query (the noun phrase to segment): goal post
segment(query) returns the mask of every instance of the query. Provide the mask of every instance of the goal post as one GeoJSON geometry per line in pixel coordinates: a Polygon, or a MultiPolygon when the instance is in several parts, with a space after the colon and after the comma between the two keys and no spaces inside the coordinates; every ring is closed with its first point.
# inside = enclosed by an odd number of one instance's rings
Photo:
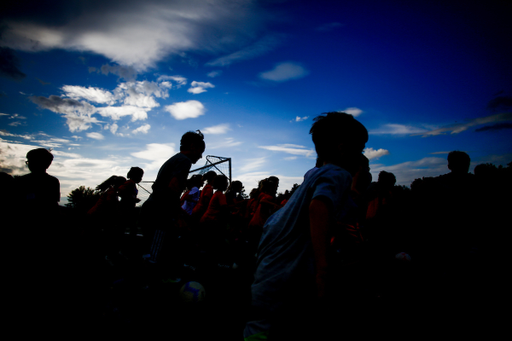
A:
{"type": "Polygon", "coordinates": [[[225,175],[228,179],[230,184],[232,180],[231,170],[232,172],[231,158],[211,155],[206,155],[206,162],[204,166],[190,171],[188,175],[195,173],[202,175],[212,170],[219,174],[225,175]]]}

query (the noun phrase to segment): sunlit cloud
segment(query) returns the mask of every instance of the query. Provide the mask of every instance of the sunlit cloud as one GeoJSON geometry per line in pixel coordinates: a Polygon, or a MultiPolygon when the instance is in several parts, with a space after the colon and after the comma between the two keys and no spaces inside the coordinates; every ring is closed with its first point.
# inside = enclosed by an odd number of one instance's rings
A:
{"type": "Polygon", "coordinates": [[[428,130],[411,126],[399,124],[386,124],[381,127],[377,129],[370,130],[368,134],[379,135],[387,135],[385,134],[394,135],[408,135],[421,134],[426,132],[428,130]]]}
{"type": "Polygon", "coordinates": [[[99,140],[103,140],[104,138],[104,137],[101,133],[93,132],[89,132],[91,133],[87,133],[86,136],[93,139],[99,140]]]}
{"type": "Polygon", "coordinates": [[[79,86],[65,85],[61,88],[66,96],[76,100],[83,99],[92,102],[103,104],[114,104],[116,101],[113,94],[111,92],[101,89],[93,87],[85,87],[79,86]]]}
{"type": "Polygon", "coordinates": [[[226,123],[227,124],[221,124],[214,126],[205,128],[202,130],[201,131],[205,134],[223,134],[227,133],[230,129],[230,125],[226,123]]]}
{"type": "Polygon", "coordinates": [[[306,116],[302,117],[296,116],[296,118],[290,122],[299,122],[307,120],[309,117],[310,116],[306,116]]]}
{"type": "Polygon", "coordinates": [[[144,125],[137,128],[132,131],[132,133],[137,134],[139,133],[146,134],[150,131],[148,130],[152,127],[148,124],[144,124],[144,125]]]}
{"type": "Polygon", "coordinates": [[[363,153],[369,160],[375,159],[379,159],[380,157],[385,155],[389,155],[389,151],[384,149],[380,149],[376,150],[372,148],[366,148],[363,153]]]}
{"type": "Polygon", "coordinates": [[[159,76],[157,80],[159,82],[167,81],[171,80],[177,83],[176,87],[179,88],[182,86],[187,84],[187,78],[183,77],[184,76],[174,75],[175,76],[161,75],[163,76],[159,76]]]}
{"type": "Polygon", "coordinates": [[[355,117],[356,117],[362,114],[364,112],[360,109],[355,107],[349,107],[344,110],[341,111],[348,114],[349,114],[355,117]]]}
{"type": "Polygon", "coordinates": [[[248,172],[252,172],[261,168],[266,165],[266,161],[267,161],[265,157],[262,157],[258,158],[242,160],[241,165],[238,169],[239,172],[243,173],[248,172]]]}
{"type": "Polygon", "coordinates": [[[196,118],[204,114],[206,110],[204,106],[201,102],[194,100],[190,100],[185,102],[179,102],[169,105],[165,107],[165,111],[169,112],[174,118],[178,120],[182,120],[190,118],[196,118]]]}
{"type": "MultiPolygon", "coordinates": [[[[70,4],[65,11],[54,11],[51,16],[45,11],[40,14],[36,12],[30,15],[35,18],[45,15],[44,20],[9,20],[2,35],[2,45],[9,48],[27,51],[44,51],[52,49],[61,49],[92,52],[101,55],[122,66],[131,66],[137,73],[146,70],[167,56],[200,49],[213,53],[224,51],[228,48],[235,48],[252,36],[264,19],[257,15],[258,4],[250,1],[168,1],[149,0],[142,2],[131,1],[124,3],[120,11],[118,6],[98,6],[93,2],[70,4]],[[75,14],[71,18],[66,15],[71,12],[75,14]]],[[[117,70],[108,64],[103,72],[122,74],[121,70],[117,70]]],[[[18,73],[14,74],[20,78],[25,75],[18,73]]]]}
{"type": "Polygon", "coordinates": [[[174,155],[176,152],[175,143],[165,144],[153,143],[146,145],[146,149],[138,152],[131,153],[132,156],[142,159],[150,161],[150,162],[145,164],[144,169],[151,170],[158,170],[164,162],[174,155]]]}
{"type": "Polygon", "coordinates": [[[225,148],[230,148],[238,146],[242,144],[242,142],[241,141],[237,141],[233,138],[225,138],[224,140],[218,141],[214,143],[207,143],[207,149],[210,150],[225,148]]]}
{"type": "Polygon", "coordinates": [[[306,76],[310,73],[303,66],[298,63],[292,62],[284,62],[276,65],[272,70],[260,73],[259,77],[263,79],[278,82],[282,82],[294,79],[298,79],[306,76]]]}
{"type": "Polygon", "coordinates": [[[450,172],[448,171],[446,158],[432,157],[427,157],[419,160],[404,162],[399,164],[387,166],[380,164],[370,164],[371,171],[373,179],[377,179],[380,171],[385,171],[393,173],[397,179],[397,185],[403,185],[410,186],[413,180],[418,178],[438,176],[450,172]]]}
{"type": "Polygon", "coordinates": [[[189,93],[197,94],[202,93],[207,91],[206,89],[215,87],[214,85],[208,82],[200,82],[194,81],[191,83],[191,87],[187,90],[189,93]]]}
{"type": "Polygon", "coordinates": [[[308,149],[304,146],[291,144],[280,144],[282,145],[270,146],[259,146],[259,148],[265,149],[267,150],[287,153],[289,154],[310,157],[316,154],[314,149],[308,149]]]}

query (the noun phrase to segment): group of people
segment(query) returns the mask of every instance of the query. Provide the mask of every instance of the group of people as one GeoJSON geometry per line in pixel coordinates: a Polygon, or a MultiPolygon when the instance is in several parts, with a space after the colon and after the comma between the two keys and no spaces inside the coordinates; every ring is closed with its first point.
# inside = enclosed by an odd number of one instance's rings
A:
{"type": "MultiPolygon", "coordinates": [[[[229,182],[227,178],[212,171],[188,177],[191,166],[201,159],[206,147],[203,134],[199,131],[185,133],[180,140],[180,151],[161,166],[149,197],[143,204],[139,214],[135,210],[137,199],[137,185],[143,178],[143,169],[132,167],[126,177],[113,176],[97,187],[102,196],[87,214],[103,224],[101,228],[106,234],[111,254],[119,251],[119,237],[138,220],[144,236],[142,253],[149,264],[161,274],[168,273],[178,265],[199,266],[205,259],[210,263],[222,263],[232,267],[243,264],[251,274],[247,288],[250,298],[244,317],[246,323],[240,332],[245,340],[311,338],[322,339],[337,331],[341,321],[355,330],[360,327],[375,310],[369,311],[369,302],[382,294],[383,287],[397,280],[410,269],[411,259],[418,259],[427,279],[414,288],[430,289],[424,304],[431,298],[441,304],[470,274],[479,248],[489,246],[478,230],[482,215],[474,215],[479,203],[474,194],[485,195],[485,191],[474,191],[486,187],[468,172],[470,159],[466,153],[455,151],[448,155],[449,174],[435,178],[416,179],[409,192],[397,192],[396,179],[392,173],[381,171],[377,182],[372,182],[368,159],[362,154],[369,136],[367,129],[351,115],[339,112],[329,112],[316,117],[310,131],[318,157],[316,165],[305,174],[303,183],[285,197],[276,197],[280,179],[274,176],[261,180],[258,188],[251,190],[249,199],[242,197],[243,185],[240,181],[229,182]],[[439,282],[444,280],[450,284],[441,288],[439,282]],[[465,270],[454,271],[455,266],[465,270]],[[414,220],[416,227],[409,226],[414,220]]],[[[58,180],[45,172],[54,157],[46,149],[37,149],[26,154],[31,174],[16,179],[18,200],[38,214],[27,218],[34,225],[43,217],[50,217],[57,208],[60,195],[58,180]]],[[[38,233],[38,229],[30,228],[31,233],[38,233]]]]}

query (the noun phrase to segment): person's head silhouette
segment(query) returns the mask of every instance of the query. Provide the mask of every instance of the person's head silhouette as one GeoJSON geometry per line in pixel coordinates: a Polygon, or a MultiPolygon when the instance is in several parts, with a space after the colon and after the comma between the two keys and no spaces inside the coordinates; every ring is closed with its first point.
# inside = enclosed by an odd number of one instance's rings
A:
{"type": "Polygon", "coordinates": [[[29,151],[26,156],[27,160],[26,163],[29,169],[33,173],[45,173],[51,164],[54,158],[50,151],[46,149],[42,148],[37,148],[39,149],[34,149],[29,151]]]}
{"type": "Polygon", "coordinates": [[[448,162],[448,167],[452,173],[457,174],[466,174],[469,172],[470,162],[470,158],[468,154],[464,152],[460,151],[453,151],[449,153],[447,158],[448,162]]]}

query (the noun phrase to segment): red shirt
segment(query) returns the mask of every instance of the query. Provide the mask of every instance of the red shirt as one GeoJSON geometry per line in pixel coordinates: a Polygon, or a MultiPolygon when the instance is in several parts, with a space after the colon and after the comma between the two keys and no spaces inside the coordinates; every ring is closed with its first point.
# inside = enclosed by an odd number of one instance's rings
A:
{"type": "Polygon", "coordinates": [[[217,191],[213,196],[210,201],[208,208],[202,217],[200,221],[201,223],[208,222],[217,222],[221,221],[223,217],[223,213],[225,212],[225,208],[227,208],[227,203],[225,195],[222,191],[217,191]]]}
{"type": "Polygon", "coordinates": [[[197,216],[195,217],[201,218],[204,213],[207,209],[210,201],[213,195],[213,189],[212,185],[208,184],[203,187],[199,200],[197,204],[194,208],[192,212],[192,216],[197,216]]]}

